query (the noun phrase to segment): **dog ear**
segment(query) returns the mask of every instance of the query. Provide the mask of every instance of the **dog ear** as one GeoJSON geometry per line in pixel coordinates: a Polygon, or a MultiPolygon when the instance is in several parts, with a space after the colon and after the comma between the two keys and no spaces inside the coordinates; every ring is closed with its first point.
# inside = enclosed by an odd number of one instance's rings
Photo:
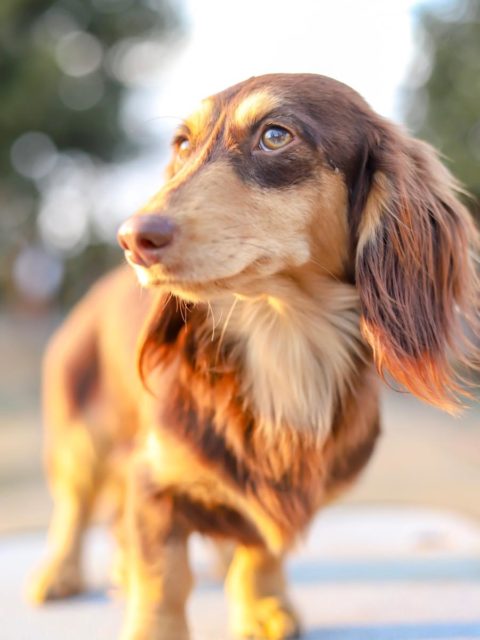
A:
{"type": "Polygon", "coordinates": [[[455,412],[459,407],[459,397],[469,395],[451,364],[456,358],[470,366],[478,366],[478,352],[468,339],[465,320],[478,330],[479,320],[479,284],[474,265],[474,253],[479,247],[478,234],[470,215],[458,198],[461,189],[429,145],[408,137],[392,125],[381,121],[371,140],[363,161],[351,208],[355,229],[356,256],[355,275],[361,302],[363,335],[371,346],[377,367],[382,374],[386,371],[415,395],[450,412],[455,412]]]}

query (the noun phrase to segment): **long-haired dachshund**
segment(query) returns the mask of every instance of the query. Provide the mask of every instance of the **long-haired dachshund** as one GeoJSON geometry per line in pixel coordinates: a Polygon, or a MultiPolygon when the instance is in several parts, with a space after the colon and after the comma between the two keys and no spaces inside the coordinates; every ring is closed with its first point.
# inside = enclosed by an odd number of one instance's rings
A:
{"type": "Polygon", "coordinates": [[[100,487],[116,488],[117,529],[122,551],[119,571],[128,597],[123,640],[185,640],[189,637],[184,607],[192,584],[186,548],[191,531],[232,539],[237,545],[226,580],[233,630],[241,636],[279,640],[298,636],[300,625],[286,592],[282,560],[318,510],[353,483],[371,455],[379,432],[378,371],[390,376],[419,398],[454,413],[466,388],[452,364],[455,358],[476,367],[475,337],[480,292],[473,261],[479,238],[470,216],[457,197],[460,188],[431,148],[375,114],[359,95],[345,85],[320,75],[276,75],[251,78],[208,99],[176,132],[165,185],[143,209],[123,224],[118,235],[129,265],[105,277],[81,301],[52,340],[45,359],[45,403],[48,471],[55,500],[48,563],[31,584],[31,595],[36,602],[69,595],[81,589],[80,554],[84,530],[100,487]]]}

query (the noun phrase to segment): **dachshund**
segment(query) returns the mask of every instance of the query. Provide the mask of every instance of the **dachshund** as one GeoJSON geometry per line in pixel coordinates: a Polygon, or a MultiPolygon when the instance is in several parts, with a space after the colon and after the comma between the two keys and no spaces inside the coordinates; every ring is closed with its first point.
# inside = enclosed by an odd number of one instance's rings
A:
{"type": "Polygon", "coordinates": [[[47,467],[55,502],[48,561],[30,584],[30,597],[37,602],[71,595],[82,589],[81,552],[84,531],[101,488],[110,492],[121,553],[116,567],[128,600],[122,640],[188,640],[185,604],[193,583],[187,557],[187,540],[191,531],[234,542],[235,548],[226,579],[233,632],[241,637],[282,640],[299,636],[300,622],[287,593],[282,561],[318,511],[354,483],[373,452],[379,433],[379,380],[394,380],[420,399],[454,414],[470,394],[464,373],[478,367],[479,282],[474,262],[480,238],[469,212],[461,202],[462,190],[431,148],[376,114],[356,92],[334,79],[312,74],[273,74],[249,79],[207,99],[177,130],[164,186],[146,205],[121,226],[118,236],[128,264],[105,276],[73,310],[48,346],[43,369],[47,467]]]}

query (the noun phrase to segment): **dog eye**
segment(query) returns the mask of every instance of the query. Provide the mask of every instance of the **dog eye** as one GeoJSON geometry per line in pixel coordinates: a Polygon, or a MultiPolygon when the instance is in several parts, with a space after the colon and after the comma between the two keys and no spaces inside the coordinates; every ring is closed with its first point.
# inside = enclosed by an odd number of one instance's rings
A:
{"type": "Polygon", "coordinates": [[[181,160],[185,160],[189,156],[191,152],[191,145],[190,140],[184,136],[180,136],[174,140],[174,145],[177,157],[181,160]]]}
{"type": "Polygon", "coordinates": [[[293,135],[288,130],[278,126],[269,126],[263,133],[260,139],[259,146],[262,150],[269,151],[273,151],[284,147],[292,141],[293,135]]]}

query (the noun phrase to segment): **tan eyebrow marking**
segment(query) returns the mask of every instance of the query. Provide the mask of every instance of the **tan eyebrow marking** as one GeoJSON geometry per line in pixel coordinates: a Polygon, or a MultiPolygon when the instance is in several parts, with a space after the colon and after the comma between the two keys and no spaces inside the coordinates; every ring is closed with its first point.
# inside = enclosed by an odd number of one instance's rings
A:
{"type": "Polygon", "coordinates": [[[202,100],[199,106],[193,113],[189,115],[185,121],[193,133],[200,132],[209,126],[213,117],[214,111],[214,101],[210,98],[206,98],[208,99],[202,100]]]}
{"type": "Polygon", "coordinates": [[[245,98],[237,107],[233,116],[233,122],[240,127],[248,127],[255,123],[260,118],[265,115],[271,110],[279,105],[279,101],[277,97],[265,91],[257,91],[245,98]]]}

